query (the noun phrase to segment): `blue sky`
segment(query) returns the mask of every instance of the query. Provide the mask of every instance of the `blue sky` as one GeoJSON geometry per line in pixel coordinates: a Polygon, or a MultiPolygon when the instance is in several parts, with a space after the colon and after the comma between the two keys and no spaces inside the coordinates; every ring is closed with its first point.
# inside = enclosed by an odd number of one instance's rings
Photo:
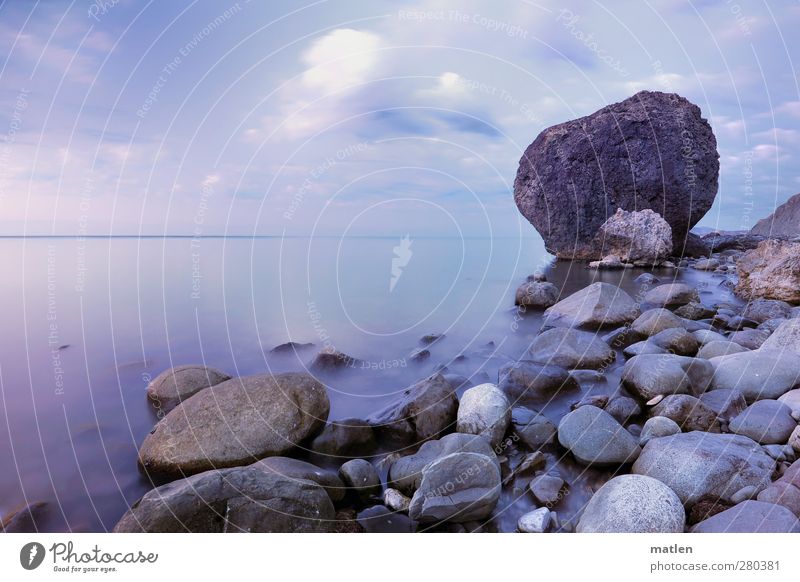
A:
{"type": "Polygon", "coordinates": [[[381,1],[255,2],[147,2],[99,0],[67,2],[2,2],[0,10],[0,227],[5,234],[341,234],[517,236],[534,232],[514,207],[511,189],[520,154],[544,127],[586,114],[645,89],[679,92],[699,105],[715,130],[721,156],[720,192],[702,225],[733,229],[748,227],[800,189],[800,93],[793,57],[798,55],[799,2],[645,0],[641,2],[469,1],[385,2],[381,1]]]}

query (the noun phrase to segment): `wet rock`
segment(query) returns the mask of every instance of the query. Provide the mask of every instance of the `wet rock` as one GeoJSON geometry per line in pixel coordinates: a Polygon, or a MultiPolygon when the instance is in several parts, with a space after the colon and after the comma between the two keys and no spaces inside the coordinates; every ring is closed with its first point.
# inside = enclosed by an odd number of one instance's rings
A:
{"type": "Polygon", "coordinates": [[[530,348],[530,359],[541,364],[551,364],[570,369],[584,368],[591,369],[597,369],[608,365],[614,361],[615,357],[614,351],[594,333],[568,328],[553,328],[537,336],[530,348]]]}
{"type": "Polygon", "coordinates": [[[783,301],[764,299],[756,299],[747,303],[742,314],[745,317],[758,323],[762,323],[770,319],[779,318],[789,318],[791,313],[791,305],[783,301]]]}
{"type": "Polygon", "coordinates": [[[765,351],[770,350],[786,353],[787,357],[792,357],[800,352],[800,318],[788,319],[779,325],[777,329],[761,344],[760,348],[765,351]]]}
{"type": "Polygon", "coordinates": [[[622,372],[622,382],[625,387],[646,401],[658,395],[677,394],[700,394],[709,388],[714,371],[709,361],[705,360],[668,354],[647,354],[634,357],[627,361],[622,372]]]}
{"type": "Polygon", "coordinates": [[[694,533],[793,533],[800,532],[800,524],[797,517],[786,508],[780,505],[758,501],[748,500],[713,516],[695,525],[690,531],[694,533]]]}
{"type": "Polygon", "coordinates": [[[672,250],[677,256],[690,257],[703,257],[711,254],[711,249],[708,244],[705,243],[701,237],[691,232],[689,232],[686,237],[685,243],[682,249],[677,247],[672,250]]]}
{"type": "Polygon", "coordinates": [[[666,349],[648,340],[638,342],[627,347],[623,351],[623,355],[627,358],[632,358],[641,355],[666,354],[668,353],[666,349]]]}
{"type": "Polygon", "coordinates": [[[623,464],[634,461],[640,452],[637,439],[622,427],[610,414],[594,406],[583,406],[566,415],[558,425],[558,439],[561,445],[568,449],[578,461],[586,465],[607,466],[623,464]]]}
{"type": "Polygon", "coordinates": [[[720,432],[720,427],[716,413],[696,397],[684,394],[668,395],[650,410],[651,416],[662,416],[673,420],[685,431],[698,431],[720,432]]]}
{"type": "Polygon", "coordinates": [[[680,306],[685,305],[691,302],[699,302],[700,300],[697,290],[684,283],[667,283],[656,287],[645,294],[643,302],[653,306],[660,307],[680,306]]]}
{"type": "Polygon", "coordinates": [[[547,308],[553,305],[558,301],[559,291],[557,287],[551,283],[546,282],[528,281],[518,287],[515,294],[515,305],[542,309],[547,308]]]}
{"type": "Polygon", "coordinates": [[[309,370],[315,373],[328,373],[345,369],[357,369],[362,363],[362,361],[347,354],[331,348],[326,348],[319,352],[312,362],[309,365],[309,370]]]}
{"type": "Polygon", "coordinates": [[[596,247],[602,250],[602,254],[612,254],[618,256],[623,262],[643,262],[650,265],[658,264],[669,257],[672,250],[672,231],[670,226],[658,213],[648,209],[628,212],[620,208],[601,225],[597,234],[596,247]]]}
{"type": "Polygon", "coordinates": [[[660,279],[650,273],[643,273],[637,277],[634,281],[638,284],[645,286],[653,286],[657,285],[660,281],[660,279]]]}
{"type": "Polygon", "coordinates": [[[682,320],[668,310],[661,308],[655,308],[643,312],[631,325],[631,329],[635,332],[646,338],[655,335],[664,330],[672,328],[684,328],[682,320]]]}
{"type": "Polygon", "coordinates": [[[421,348],[415,348],[409,355],[409,360],[419,363],[425,361],[429,359],[431,355],[430,350],[421,348]]]}
{"type": "Polygon", "coordinates": [[[768,240],[760,243],[756,249],[746,252],[737,262],[738,282],[735,289],[736,294],[746,299],[754,299],[759,298],[780,300],[795,303],[800,302],[800,244],[774,240],[768,240]]]}
{"type": "Polygon", "coordinates": [[[800,383],[800,368],[778,351],[761,349],[757,351],[751,351],[725,356],[716,357],[709,360],[714,367],[714,376],[712,382],[712,389],[733,388],[739,389],[749,403],[759,399],[776,399],[800,383]]]}
{"type": "Polygon", "coordinates": [[[357,522],[366,533],[413,533],[417,531],[417,525],[405,515],[391,511],[386,507],[382,505],[377,505],[369,507],[358,513],[357,518],[357,522]]]}
{"type": "Polygon", "coordinates": [[[230,379],[230,376],[214,368],[198,365],[185,365],[172,368],[163,372],[150,382],[146,390],[147,396],[156,409],[165,414],[182,402],[205,388],[215,385],[230,379]]]}
{"type": "Polygon", "coordinates": [[[693,268],[697,270],[708,271],[713,271],[719,268],[720,264],[719,260],[712,258],[707,259],[699,259],[694,263],[693,268]]]}
{"type": "Polygon", "coordinates": [[[382,488],[380,477],[372,464],[364,459],[353,459],[343,464],[339,470],[339,476],[343,483],[350,489],[355,491],[358,496],[364,499],[381,494],[382,488]]]}
{"type": "Polygon", "coordinates": [[[656,209],[671,226],[674,249],[682,249],[687,232],[709,209],[716,193],[719,166],[715,140],[709,124],[701,117],[699,109],[678,95],[643,91],[617,104],[610,105],[588,116],[545,129],[526,150],[521,160],[514,187],[515,201],[520,211],[536,228],[544,239],[547,250],[561,258],[592,259],[602,256],[594,246],[596,234],[602,224],[619,208],[630,211],[646,208],[656,209]],[[684,146],[682,135],[687,130],[692,136],[693,157],[689,161],[681,153],[684,146]],[[687,182],[685,172],[691,170],[696,179],[687,182]]]}
{"type": "Polygon", "coordinates": [[[547,531],[550,526],[552,516],[552,512],[546,507],[542,507],[521,516],[517,523],[517,528],[520,533],[543,533],[547,531]]]}
{"type": "Polygon", "coordinates": [[[499,381],[498,386],[509,398],[513,402],[519,402],[547,400],[557,393],[578,390],[580,385],[570,375],[565,368],[551,364],[540,364],[530,361],[522,361],[508,364],[500,368],[498,375],[499,381]]]}
{"type": "Polygon", "coordinates": [[[746,436],[761,444],[783,444],[787,442],[792,432],[799,424],[791,417],[791,409],[780,401],[764,399],[755,402],[730,421],[729,426],[731,432],[746,436]]]}
{"type": "Polygon", "coordinates": [[[644,339],[642,336],[632,330],[630,326],[623,326],[602,336],[602,339],[610,346],[615,349],[623,349],[644,339]]]}
{"type": "Polygon", "coordinates": [[[269,457],[251,465],[266,472],[271,472],[290,479],[296,479],[314,482],[323,487],[333,502],[337,502],[344,498],[344,484],[334,471],[318,467],[310,463],[300,460],[287,457],[269,457]]]}
{"type": "Polygon", "coordinates": [[[486,438],[492,446],[497,446],[502,440],[511,421],[511,408],[508,400],[503,392],[495,384],[487,383],[470,388],[462,395],[457,412],[457,432],[480,435],[486,438]]]}
{"type": "Polygon", "coordinates": [[[758,349],[770,335],[770,331],[755,329],[745,329],[745,330],[733,332],[729,336],[729,340],[742,346],[750,350],[758,349]]]}
{"type": "Polygon", "coordinates": [[[423,345],[430,345],[437,341],[438,341],[444,338],[446,334],[436,333],[430,333],[425,335],[420,338],[420,343],[423,345]]]}
{"type": "Polygon", "coordinates": [[[501,488],[500,473],[496,463],[485,455],[468,452],[450,454],[431,463],[424,468],[420,485],[412,499],[409,510],[410,519],[424,523],[450,521],[458,523],[487,518],[494,509],[499,499],[501,488]]]}
{"type": "Polygon", "coordinates": [[[747,351],[749,350],[741,345],[731,341],[724,340],[720,341],[711,341],[701,347],[697,354],[697,358],[710,359],[716,357],[740,353],[747,351]]]}
{"type": "Polygon", "coordinates": [[[696,338],[700,346],[703,346],[713,341],[729,341],[725,336],[715,331],[709,330],[698,330],[696,331],[691,331],[692,335],[696,338]]]}
{"type": "Polygon", "coordinates": [[[622,325],[633,321],[640,313],[637,303],[623,290],[616,286],[600,282],[596,282],[565,298],[546,310],[546,325],[563,326],[570,327],[577,326],[595,329],[622,325]]]}
{"type": "Polygon", "coordinates": [[[550,507],[558,503],[561,499],[562,490],[565,486],[563,479],[554,475],[542,474],[532,479],[529,485],[529,489],[538,503],[550,507]]]}
{"type": "Polygon", "coordinates": [[[694,356],[698,350],[698,343],[695,337],[683,328],[670,328],[662,331],[650,337],[648,341],[662,348],[671,353],[681,356],[694,356]]]}
{"type": "Polygon", "coordinates": [[[358,419],[343,419],[328,423],[316,437],[310,442],[309,449],[319,455],[337,457],[358,457],[372,453],[376,447],[376,441],[373,429],[366,421],[358,419]]]}
{"type": "Polygon", "coordinates": [[[314,347],[314,343],[301,343],[290,341],[276,346],[270,350],[270,354],[296,354],[310,349],[314,347]]]}
{"type": "Polygon", "coordinates": [[[778,400],[780,402],[788,406],[792,411],[792,413],[796,413],[800,411],[800,389],[794,389],[782,395],[778,400]]]}
{"type": "Polygon", "coordinates": [[[537,450],[541,447],[554,441],[557,431],[556,426],[542,414],[522,407],[517,407],[512,409],[512,427],[515,434],[518,435],[523,444],[531,450],[537,450]]]}
{"type": "Polygon", "coordinates": [[[336,512],[329,497],[322,487],[311,481],[287,477],[252,466],[209,471],[168,483],[150,491],[134,504],[115,526],[114,531],[120,533],[143,532],[162,533],[183,532],[221,533],[234,532],[328,532],[336,512]]]}
{"type": "Polygon", "coordinates": [[[796,516],[800,516],[800,490],[789,482],[781,481],[776,481],[770,485],[758,494],[757,499],[759,501],[781,505],[787,508],[796,516]]]}
{"type": "Polygon", "coordinates": [[[399,446],[419,442],[440,436],[448,429],[452,430],[455,425],[458,406],[458,401],[453,388],[442,375],[437,373],[409,387],[397,401],[368,419],[377,434],[379,442],[399,446]]]}
{"type": "Polygon", "coordinates": [[[648,419],[643,426],[639,439],[640,446],[644,446],[649,440],[680,433],[682,429],[676,422],[669,418],[661,416],[655,416],[648,419]]]}
{"type": "Polygon", "coordinates": [[[668,486],[658,480],[643,475],[622,475],[613,478],[602,486],[592,497],[584,510],[577,527],[578,533],[683,533],[685,520],[685,511],[680,499],[668,486]]]}
{"type": "Polygon", "coordinates": [[[698,302],[690,302],[675,309],[675,314],[680,317],[692,320],[699,320],[713,317],[716,312],[715,310],[707,307],[698,302]]]}
{"type": "Polygon", "coordinates": [[[273,375],[265,374],[232,379],[203,390],[166,415],[144,440],[139,452],[139,462],[146,471],[154,474],[187,475],[215,468],[244,465],[264,457],[283,455],[319,431],[326,421],[329,411],[329,402],[326,388],[310,375],[299,373],[273,375]]]}
{"type": "Polygon", "coordinates": [[[718,434],[695,431],[650,440],[633,466],[632,473],[650,476],[663,482],[674,491],[685,505],[691,505],[704,496],[726,499],[744,487],[752,485],[760,488],[769,481],[775,467],[775,461],[765,454],[759,445],[747,437],[727,434],[718,434]]]}
{"type": "Polygon", "coordinates": [[[546,458],[541,451],[536,451],[536,452],[525,455],[522,459],[503,480],[503,484],[505,485],[513,481],[518,477],[533,473],[541,469],[543,469],[546,463],[546,458]]]}
{"type": "Polygon", "coordinates": [[[612,399],[605,405],[604,410],[617,420],[621,424],[625,424],[631,419],[641,414],[641,408],[637,402],[631,398],[623,396],[617,396],[612,399]]]}
{"type": "Polygon", "coordinates": [[[481,454],[493,460],[499,467],[499,463],[491,446],[484,437],[459,433],[452,433],[438,440],[432,440],[424,443],[415,454],[398,458],[390,467],[388,475],[388,481],[390,485],[407,495],[412,495],[419,487],[422,477],[423,469],[429,464],[436,460],[454,453],[467,452],[481,454]]]}

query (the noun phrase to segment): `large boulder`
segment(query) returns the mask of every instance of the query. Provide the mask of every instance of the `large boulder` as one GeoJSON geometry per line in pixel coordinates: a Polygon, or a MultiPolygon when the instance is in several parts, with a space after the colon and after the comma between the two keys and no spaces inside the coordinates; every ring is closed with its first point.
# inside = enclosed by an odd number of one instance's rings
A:
{"type": "Polygon", "coordinates": [[[284,455],[312,436],[326,423],[330,405],[326,388],[310,375],[301,373],[265,374],[231,379],[200,391],[167,414],[146,437],[139,451],[139,462],[146,471],[154,474],[187,475],[211,469],[244,465],[265,457],[284,455]]]}
{"type": "Polygon", "coordinates": [[[205,388],[218,384],[231,378],[230,376],[214,368],[201,365],[185,365],[167,369],[150,382],[146,390],[148,398],[160,414],[166,414],[183,401],[205,388]]]}
{"type": "Polygon", "coordinates": [[[409,508],[409,515],[413,520],[425,523],[447,521],[458,523],[488,518],[499,500],[501,489],[500,471],[495,461],[485,455],[469,452],[460,452],[451,454],[436,460],[424,468],[420,485],[412,498],[409,508]]]}
{"type": "Polygon", "coordinates": [[[344,485],[335,471],[321,468],[308,462],[288,457],[268,457],[251,465],[267,472],[272,472],[288,478],[311,481],[323,487],[330,497],[332,501],[337,502],[344,498],[344,485]]]}
{"type": "Polygon", "coordinates": [[[764,299],[755,299],[747,304],[742,314],[744,317],[760,324],[772,319],[779,319],[791,317],[791,305],[783,301],[764,299]]]}
{"type": "Polygon", "coordinates": [[[188,532],[211,533],[244,532],[272,532],[281,533],[329,531],[335,517],[335,511],[330,498],[321,486],[311,481],[282,475],[273,471],[265,471],[256,465],[209,471],[168,483],[150,491],[134,504],[115,526],[114,532],[123,533],[140,532],[163,533],[188,532]]]}
{"type": "Polygon", "coordinates": [[[578,533],[683,533],[685,521],[685,510],[680,500],[672,490],[660,481],[643,475],[622,475],[613,478],[602,486],[592,497],[584,510],[577,527],[578,533]]]}
{"type": "Polygon", "coordinates": [[[457,415],[457,432],[484,436],[494,447],[499,445],[505,435],[511,420],[511,408],[508,400],[503,392],[496,385],[489,383],[484,383],[466,390],[460,400],[457,415]]]}
{"type": "Polygon", "coordinates": [[[729,500],[732,495],[747,486],[762,487],[768,483],[775,468],[775,461],[765,453],[761,447],[749,438],[737,435],[707,433],[700,430],[649,440],[633,466],[632,473],[650,476],[663,482],[675,492],[684,504],[688,506],[707,496],[729,500]]]}
{"type": "Polygon", "coordinates": [[[594,329],[610,326],[617,327],[633,321],[639,316],[640,312],[638,306],[628,293],[616,286],[601,282],[596,282],[560,301],[546,310],[546,324],[560,326],[581,326],[594,329]]]}
{"type": "Polygon", "coordinates": [[[578,461],[586,465],[597,466],[612,466],[632,462],[636,459],[640,451],[638,440],[607,412],[594,406],[588,405],[580,407],[566,415],[558,425],[558,439],[561,445],[570,451],[578,461]]]}
{"type": "Polygon", "coordinates": [[[550,364],[569,369],[597,369],[606,367],[615,360],[615,352],[596,334],[571,328],[554,328],[544,332],[536,337],[529,350],[530,359],[541,364],[550,364]]]}
{"type": "Polygon", "coordinates": [[[568,372],[565,368],[550,364],[541,364],[523,360],[518,362],[509,363],[501,367],[498,373],[499,387],[509,398],[513,402],[522,402],[531,401],[536,402],[546,401],[561,392],[573,391],[579,389],[579,384],[568,372]]]}
{"type": "Polygon", "coordinates": [[[746,500],[697,524],[691,529],[691,533],[800,533],[800,522],[796,516],[784,506],[755,500],[746,500]]]}
{"type": "Polygon", "coordinates": [[[759,350],[716,357],[709,360],[715,369],[712,381],[712,389],[737,388],[749,403],[760,399],[777,399],[800,383],[800,369],[792,359],[787,357],[779,350],[759,350]]]}
{"type": "Polygon", "coordinates": [[[713,133],[697,106],[676,94],[643,91],[621,102],[608,106],[588,116],[545,129],[526,150],[521,159],[514,186],[515,201],[521,213],[530,221],[543,237],[547,250],[561,258],[594,259],[601,256],[594,244],[600,226],[620,208],[629,211],[652,209],[661,214],[672,229],[674,250],[682,250],[687,233],[711,207],[718,188],[719,158],[713,133]]]}
{"type": "Polygon", "coordinates": [[[761,344],[760,349],[761,351],[773,350],[779,352],[786,352],[786,357],[795,357],[800,351],[800,317],[786,320],[778,326],[772,334],[761,344]]]}
{"type": "Polygon", "coordinates": [[[760,243],[757,248],[747,252],[737,260],[738,283],[735,288],[736,294],[746,299],[754,299],[758,298],[775,299],[795,303],[800,302],[800,243],[794,243],[776,240],[767,240],[760,243]]]}
{"type": "Polygon", "coordinates": [[[776,400],[765,399],[753,403],[729,422],[730,432],[748,437],[763,445],[772,444],[785,444],[798,424],[791,416],[792,408],[776,400]]]}
{"type": "Polygon", "coordinates": [[[390,467],[388,475],[388,481],[391,486],[410,496],[418,489],[422,478],[423,469],[429,464],[438,459],[459,452],[471,452],[487,456],[499,465],[492,447],[484,437],[461,433],[452,433],[437,440],[431,440],[424,443],[415,454],[401,457],[394,461],[390,467]]]}
{"type": "Polygon", "coordinates": [[[789,198],[786,202],[776,208],[774,212],[769,216],[760,220],[751,228],[750,233],[765,236],[772,238],[784,238],[789,239],[800,237],[800,192],[789,198]]]}
{"type": "Polygon", "coordinates": [[[633,262],[652,265],[660,263],[669,257],[672,250],[672,232],[668,223],[656,212],[649,209],[629,212],[620,208],[599,228],[596,244],[602,256],[609,255],[615,255],[625,262],[633,262]]]}
{"type": "Polygon", "coordinates": [[[713,366],[706,360],[668,354],[642,354],[634,357],[627,361],[622,372],[622,382],[625,387],[645,400],[649,400],[659,395],[692,393],[699,394],[706,391],[713,375],[713,366]]]}
{"type": "Polygon", "coordinates": [[[456,422],[458,403],[454,388],[441,374],[437,373],[409,387],[398,400],[367,419],[377,432],[379,443],[400,446],[421,442],[433,438],[437,438],[449,429],[453,429],[456,422]]]}

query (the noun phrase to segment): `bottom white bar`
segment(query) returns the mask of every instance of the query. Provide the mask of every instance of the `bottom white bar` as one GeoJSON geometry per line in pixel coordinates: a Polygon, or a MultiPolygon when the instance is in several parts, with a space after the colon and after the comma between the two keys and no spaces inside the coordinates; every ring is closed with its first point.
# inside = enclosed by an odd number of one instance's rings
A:
{"type": "Polygon", "coordinates": [[[525,580],[543,580],[545,576],[559,576],[560,581],[582,575],[617,580],[675,580],[688,578],[731,580],[798,580],[798,536],[790,534],[717,534],[699,535],[583,534],[274,534],[246,535],[188,534],[0,534],[0,569],[4,580],[82,579],[86,577],[119,580],[164,580],[168,576],[201,576],[203,580],[249,574],[264,580],[303,580],[348,581],[373,579],[384,581],[432,580],[437,575],[453,580],[491,580],[510,575],[525,580]],[[31,571],[24,568],[37,562],[41,564],[31,571]],[[46,554],[40,560],[41,547],[46,554]]]}

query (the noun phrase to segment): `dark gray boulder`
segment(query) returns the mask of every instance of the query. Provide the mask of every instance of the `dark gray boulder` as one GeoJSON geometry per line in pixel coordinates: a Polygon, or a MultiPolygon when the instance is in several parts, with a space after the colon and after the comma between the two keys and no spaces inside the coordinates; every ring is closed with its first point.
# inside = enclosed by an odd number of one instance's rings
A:
{"type": "Polygon", "coordinates": [[[163,372],[150,382],[146,390],[147,396],[155,408],[161,413],[165,414],[182,402],[205,388],[215,385],[230,379],[230,376],[219,370],[201,365],[184,365],[168,369],[163,372]]]}
{"type": "Polygon", "coordinates": [[[620,208],[629,211],[651,209],[662,215],[672,228],[674,253],[682,254],[687,233],[711,207],[718,188],[719,161],[714,134],[698,107],[676,94],[643,91],[621,102],[610,105],[590,115],[545,129],[526,150],[520,162],[514,186],[515,201],[521,213],[530,221],[543,237],[547,250],[561,258],[596,259],[605,255],[593,242],[600,226],[620,208]]]}

